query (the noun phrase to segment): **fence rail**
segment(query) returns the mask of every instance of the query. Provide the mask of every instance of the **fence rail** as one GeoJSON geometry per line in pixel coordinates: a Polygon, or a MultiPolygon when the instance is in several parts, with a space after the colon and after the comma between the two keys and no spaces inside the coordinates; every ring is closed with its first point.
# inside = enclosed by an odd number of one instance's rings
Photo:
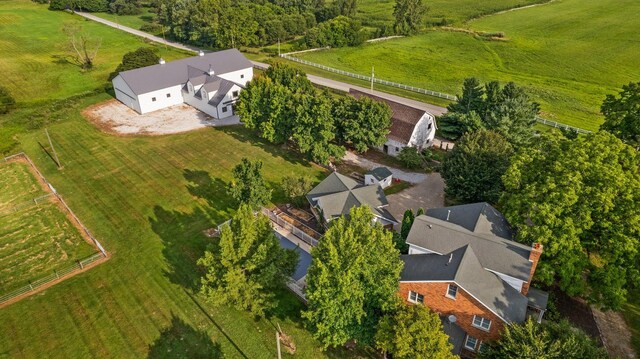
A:
{"type": "Polygon", "coordinates": [[[100,252],[98,252],[82,260],[78,261],[72,265],[55,271],[49,275],[31,282],[27,285],[21,287],[1,296],[0,297],[0,305],[13,299],[29,293],[34,292],[46,285],[57,280],[70,276],[82,270],[87,266],[106,257],[100,252]]]}
{"type": "Polygon", "coordinates": [[[47,194],[22,202],[11,207],[6,209],[0,210],[0,217],[17,212],[24,209],[31,207],[40,203],[44,200],[54,195],[53,193],[47,193],[47,194]]]}
{"type": "MultiPolygon", "coordinates": [[[[394,82],[380,79],[374,77],[372,82],[406,90],[431,96],[445,99],[453,101],[457,100],[457,96],[430,90],[394,82]]],[[[295,52],[293,53],[289,53],[281,54],[280,57],[292,61],[318,68],[326,71],[350,77],[371,82],[371,76],[361,75],[333,68],[308,61],[290,55],[299,53],[301,52],[295,52]]],[[[592,132],[590,131],[549,120],[540,117],[536,117],[537,122],[551,127],[564,129],[574,131],[581,134],[587,134],[592,132]]],[[[324,48],[318,49],[311,49],[315,51],[324,50],[324,48]]]]}
{"type": "MultiPolygon", "coordinates": [[[[274,222],[283,228],[288,230],[297,237],[304,241],[306,243],[312,246],[316,246],[319,240],[311,236],[296,226],[285,220],[280,216],[272,211],[266,208],[262,208],[262,213],[268,216],[270,220],[274,222]]],[[[309,227],[306,229],[317,233],[319,239],[321,235],[314,230],[309,227]]]]}

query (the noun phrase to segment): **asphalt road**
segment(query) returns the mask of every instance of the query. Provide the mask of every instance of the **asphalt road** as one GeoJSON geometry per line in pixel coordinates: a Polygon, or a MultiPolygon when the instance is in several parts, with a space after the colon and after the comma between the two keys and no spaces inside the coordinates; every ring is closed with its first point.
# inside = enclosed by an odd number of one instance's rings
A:
{"type": "MultiPolygon", "coordinates": [[[[89,13],[83,12],[76,12],[76,14],[83,17],[149,40],[183,50],[194,52],[200,51],[200,48],[166,40],[160,37],[152,35],[142,31],[138,30],[101,18],[89,13]]],[[[446,108],[418,101],[387,93],[374,90],[372,93],[377,96],[423,110],[435,116],[439,116],[446,112],[446,108]]],[[[352,88],[361,91],[371,93],[370,89],[314,75],[306,75],[313,84],[347,92],[352,88]]],[[[269,65],[261,62],[251,61],[256,67],[266,69],[269,65]]]]}

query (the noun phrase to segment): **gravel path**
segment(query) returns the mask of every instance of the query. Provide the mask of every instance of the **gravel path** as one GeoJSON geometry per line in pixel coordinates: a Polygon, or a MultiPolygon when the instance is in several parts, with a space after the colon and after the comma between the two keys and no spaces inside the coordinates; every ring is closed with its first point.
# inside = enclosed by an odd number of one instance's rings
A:
{"type": "Polygon", "coordinates": [[[409,182],[414,184],[421,183],[427,180],[427,175],[423,173],[406,172],[400,169],[383,165],[367,159],[363,158],[352,152],[347,151],[343,159],[344,161],[349,162],[366,169],[372,169],[378,167],[387,167],[392,173],[394,178],[397,178],[403,181],[409,182]]]}

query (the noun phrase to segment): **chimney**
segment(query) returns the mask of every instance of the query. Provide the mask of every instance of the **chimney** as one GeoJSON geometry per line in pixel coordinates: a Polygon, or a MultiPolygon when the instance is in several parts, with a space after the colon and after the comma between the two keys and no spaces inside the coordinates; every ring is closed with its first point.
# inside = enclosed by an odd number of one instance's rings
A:
{"type": "Polygon", "coordinates": [[[447,217],[446,216],[446,221],[449,221],[449,217],[450,217],[451,210],[448,210],[447,217]]]}
{"type": "Polygon", "coordinates": [[[539,243],[534,243],[532,246],[529,257],[529,261],[533,263],[532,264],[530,272],[529,279],[526,283],[524,283],[521,291],[523,295],[527,295],[528,291],[534,275],[537,266],[540,258],[543,251],[543,246],[539,243]]]}
{"type": "Polygon", "coordinates": [[[207,73],[211,76],[212,76],[216,73],[215,72],[213,68],[212,65],[209,65],[209,69],[207,73]]]}
{"type": "Polygon", "coordinates": [[[162,58],[159,59],[159,64],[162,65],[166,64],[165,63],[165,60],[162,58]]]}
{"type": "Polygon", "coordinates": [[[199,56],[204,56],[204,51],[203,50],[199,50],[198,55],[199,56]]]}

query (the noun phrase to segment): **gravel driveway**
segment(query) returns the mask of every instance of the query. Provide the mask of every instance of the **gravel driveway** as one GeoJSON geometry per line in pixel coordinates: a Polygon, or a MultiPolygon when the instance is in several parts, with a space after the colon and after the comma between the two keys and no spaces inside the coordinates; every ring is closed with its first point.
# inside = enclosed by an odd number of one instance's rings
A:
{"type": "Polygon", "coordinates": [[[401,221],[405,210],[413,208],[414,212],[421,207],[425,209],[444,207],[444,189],[445,185],[443,180],[439,173],[431,173],[426,175],[426,179],[422,182],[415,185],[398,193],[387,196],[389,204],[388,211],[399,221],[401,221]]]}

